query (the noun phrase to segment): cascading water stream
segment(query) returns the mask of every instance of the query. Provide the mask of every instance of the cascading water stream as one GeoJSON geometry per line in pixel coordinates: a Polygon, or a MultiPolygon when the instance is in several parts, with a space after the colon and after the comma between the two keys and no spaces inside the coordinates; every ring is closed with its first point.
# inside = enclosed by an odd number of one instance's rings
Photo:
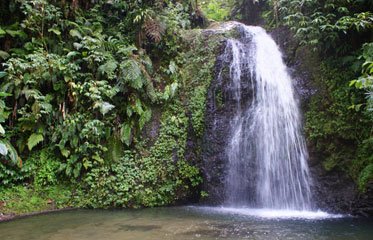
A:
{"type": "Polygon", "coordinates": [[[277,209],[310,210],[311,206],[310,181],[307,159],[308,156],[301,130],[301,122],[299,110],[295,98],[291,79],[282,58],[281,53],[273,39],[260,27],[247,26],[237,23],[238,29],[241,34],[240,39],[228,39],[224,53],[221,57],[223,62],[218,78],[222,77],[224,70],[229,71],[229,90],[232,99],[236,105],[233,116],[230,121],[231,137],[226,150],[228,158],[227,173],[225,183],[225,205],[235,207],[251,207],[277,209]],[[253,93],[252,98],[248,99],[241,98],[243,86],[251,85],[253,93]]]}

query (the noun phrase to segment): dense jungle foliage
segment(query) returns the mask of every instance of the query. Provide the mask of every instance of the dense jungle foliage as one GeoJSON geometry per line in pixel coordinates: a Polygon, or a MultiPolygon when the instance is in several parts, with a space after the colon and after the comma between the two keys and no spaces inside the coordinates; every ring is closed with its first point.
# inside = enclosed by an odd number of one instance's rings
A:
{"type": "MultiPolygon", "coordinates": [[[[138,207],[170,204],[188,195],[201,181],[199,170],[185,161],[184,156],[189,116],[197,104],[203,105],[203,99],[197,97],[205,92],[188,91],[183,86],[188,85],[188,76],[179,71],[179,66],[194,62],[181,54],[183,31],[203,22],[201,11],[193,1],[99,1],[8,0],[1,2],[0,37],[1,52],[0,127],[0,175],[1,189],[0,202],[5,203],[20,190],[23,196],[36,195],[35,203],[44,199],[66,199],[60,205],[103,207],[138,207]],[[146,131],[145,126],[153,117],[159,129],[148,130],[158,132],[151,141],[140,136],[146,131]],[[66,193],[64,198],[52,193],[66,193]]],[[[199,111],[193,121],[198,122],[199,111]]],[[[199,71],[203,65],[207,62],[199,64],[199,71]]]]}
{"type": "Polygon", "coordinates": [[[295,36],[299,48],[312,49],[318,60],[310,65],[316,92],[311,98],[306,116],[306,131],[309,139],[325,157],[324,166],[329,170],[336,168],[344,169],[357,183],[362,192],[373,175],[373,54],[372,31],[373,25],[372,2],[368,0],[212,0],[208,1],[184,0],[3,0],[0,4],[0,211],[26,212],[54,207],[78,206],[91,207],[137,207],[167,205],[191,197],[198,198],[201,175],[196,163],[186,161],[185,152],[189,133],[199,139],[203,134],[205,101],[207,89],[212,78],[218,40],[209,45],[192,29],[206,26],[208,22],[235,19],[246,21],[258,17],[257,11],[261,11],[268,30],[286,26],[295,36]]]}

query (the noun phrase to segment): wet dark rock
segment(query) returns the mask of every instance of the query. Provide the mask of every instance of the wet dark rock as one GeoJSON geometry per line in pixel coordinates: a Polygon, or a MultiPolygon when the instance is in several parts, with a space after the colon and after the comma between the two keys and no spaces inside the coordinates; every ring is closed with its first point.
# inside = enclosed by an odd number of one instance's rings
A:
{"type": "MultiPolygon", "coordinates": [[[[323,165],[324,156],[316,151],[312,143],[308,141],[308,147],[310,156],[309,161],[310,172],[313,180],[312,185],[313,199],[315,207],[330,212],[366,216],[373,216],[373,184],[368,185],[366,193],[360,192],[356,184],[352,178],[347,175],[347,173],[339,169],[334,169],[328,172],[323,165]]],[[[275,40],[282,50],[284,54],[284,59],[294,80],[294,85],[303,114],[308,110],[308,106],[310,99],[317,91],[314,82],[314,78],[319,73],[320,61],[317,55],[308,48],[300,46],[288,29],[282,27],[275,30],[271,33],[275,40]]]]}
{"type": "MultiPolygon", "coordinates": [[[[233,90],[230,86],[230,82],[229,69],[227,69],[227,61],[230,62],[230,59],[223,59],[221,55],[217,60],[215,71],[215,76],[208,91],[205,118],[205,132],[202,144],[202,153],[203,162],[202,171],[204,175],[204,183],[203,190],[208,192],[209,196],[206,202],[214,205],[223,203],[225,199],[225,185],[226,167],[228,156],[227,157],[226,147],[231,136],[230,124],[231,118],[236,114],[237,103],[235,99],[233,90]]],[[[250,72],[244,73],[241,91],[241,100],[243,105],[250,103],[253,96],[253,93],[250,76],[250,72]]],[[[222,46],[221,53],[224,53],[225,42],[222,46]]]]}
{"type": "MultiPolygon", "coordinates": [[[[222,63],[222,59],[218,59],[215,70],[215,77],[212,81],[208,92],[205,117],[205,133],[203,138],[202,149],[203,164],[202,169],[204,177],[204,183],[203,190],[208,192],[209,196],[207,202],[211,204],[221,204],[224,200],[224,192],[225,166],[227,157],[227,153],[225,151],[225,147],[228,143],[229,137],[229,115],[232,114],[232,106],[225,98],[223,103],[223,94],[224,87],[222,82],[218,81],[217,75],[219,74],[222,63]]],[[[225,51],[223,47],[221,52],[225,51]]]]}
{"type": "Polygon", "coordinates": [[[315,206],[320,209],[335,213],[344,213],[362,216],[373,216],[373,184],[367,185],[367,191],[363,193],[359,191],[355,182],[342,171],[338,169],[328,171],[322,166],[321,161],[315,164],[310,166],[311,172],[313,179],[313,187],[312,187],[315,206]]]}
{"type": "Polygon", "coordinates": [[[353,204],[352,213],[356,215],[360,215],[362,216],[369,217],[373,216],[373,183],[371,182],[367,187],[366,192],[358,194],[355,199],[354,203],[353,204]]]}
{"type": "MultiPolygon", "coordinates": [[[[228,76],[223,76],[222,81],[218,81],[217,77],[222,66],[222,59],[218,58],[215,70],[215,78],[211,83],[208,93],[207,100],[205,124],[205,132],[202,143],[193,143],[191,139],[187,146],[193,146],[194,150],[197,145],[201,144],[203,163],[201,167],[204,177],[204,183],[202,190],[208,192],[209,196],[206,201],[206,203],[215,205],[223,203],[225,194],[224,184],[227,154],[225,151],[225,147],[230,139],[229,120],[234,112],[234,107],[236,106],[230,97],[228,85],[228,76]]],[[[365,193],[359,191],[356,184],[344,171],[337,169],[330,171],[325,170],[323,163],[324,156],[317,152],[312,144],[308,143],[310,155],[309,163],[312,180],[312,187],[314,207],[326,211],[336,213],[346,213],[354,215],[369,216],[373,216],[373,183],[369,184],[365,193]]],[[[309,49],[300,46],[291,34],[289,30],[284,28],[280,28],[273,31],[272,35],[284,53],[284,59],[294,80],[295,90],[298,96],[299,103],[303,113],[307,111],[310,99],[317,90],[314,86],[314,77],[319,70],[319,63],[318,56],[309,49]]],[[[245,100],[252,97],[252,90],[248,87],[243,90],[245,100]]],[[[223,75],[227,75],[228,70],[223,71],[223,75]]],[[[221,54],[224,50],[224,42],[221,49],[221,54]]],[[[213,30],[208,34],[214,34],[213,30]]]]}
{"type": "Polygon", "coordinates": [[[162,113],[161,109],[154,107],[152,110],[152,117],[150,121],[146,124],[145,125],[142,134],[143,138],[148,140],[147,145],[150,146],[148,147],[153,146],[159,135],[160,128],[161,122],[162,113]]]}

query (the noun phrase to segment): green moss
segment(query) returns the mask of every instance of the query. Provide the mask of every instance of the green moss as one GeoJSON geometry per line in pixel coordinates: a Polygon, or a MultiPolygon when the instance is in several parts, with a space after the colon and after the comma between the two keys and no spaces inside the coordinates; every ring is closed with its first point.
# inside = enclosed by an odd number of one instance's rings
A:
{"type": "Polygon", "coordinates": [[[201,3],[202,6],[202,10],[209,20],[210,19],[217,21],[222,21],[227,19],[233,7],[234,1],[230,0],[206,0],[201,3]]]}
{"type": "Polygon", "coordinates": [[[373,164],[371,163],[362,170],[359,177],[359,188],[361,191],[365,191],[367,183],[373,180],[373,164]]]}
{"type": "Polygon", "coordinates": [[[190,106],[189,106],[192,113],[192,124],[194,131],[195,132],[197,136],[201,137],[203,133],[204,129],[204,117],[205,113],[206,97],[206,90],[208,90],[204,87],[198,87],[192,95],[192,97],[190,101],[190,106]]]}
{"type": "Polygon", "coordinates": [[[159,136],[154,145],[148,150],[144,148],[139,144],[137,150],[126,151],[124,155],[119,162],[113,164],[95,168],[89,172],[84,180],[85,186],[81,192],[81,206],[98,207],[151,207],[171,204],[189,194],[191,189],[201,183],[201,179],[199,169],[186,162],[184,158],[187,138],[188,119],[182,106],[180,101],[176,100],[164,110],[161,120],[161,127],[159,136]]]}
{"type": "Polygon", "coordinates": [[[362,191],[364,191],[366,190],[366,186],[369,181],[373,180],[373,164],[371,163],[362,170],[359,177],[358,182],[359,189],[362,191]]]}
{"type": "Polygon", "coordinates": [[[72,201],[72,195],[71,191],[68,187],[61,185],[58,185],[50,187],[37,188],[29,186],[16,186],[11,188],[0,190],[0,213],[7,214],[20,214],[50,210],[64,208],[70,206],[72,201]]]}
{"type": "Polygon", "coordinates": [[[320,72],[315,74],[315,86],[318,90],[312,97],[309,106],[309,110],[305,113],[306,119],[306,133],[309,140],[315,145],[316,149],[324,159],[323,164],[324,168],[329,171],[337,168],[343,171],[355,180],[362,192],[370,178],[369,166],[373,163],[373,155],[371,150],[373,146],[370,134],[370,129],[365,126],[372,126],[372,120],[362,111],[357,111],[348,107],[353,103],[364,100],[364,93],[348,86],[349,82],[353,77],[353,74],[347,70],[341,71],[339,67],[332,62],[322,62],[320,72]]]}
{"type": "Polygon", "coordinates": [[[182,97],[188,113],[191,115],[191,121],[194,132],[197,137],[202,137],[204,130],[204,122],[207,96],[207,92],[214,75],[214,68],[219,49],[224,38],[226,37],[225,34],[219,35],[219,34],[208,36],[204,36],[203,33],[194,37],[192,42],[190,37],[186,39],[189,47],[189,51],[187,51],[180,56],[184,64],[181,69],[180,76],[183,82],[182,97]]]}

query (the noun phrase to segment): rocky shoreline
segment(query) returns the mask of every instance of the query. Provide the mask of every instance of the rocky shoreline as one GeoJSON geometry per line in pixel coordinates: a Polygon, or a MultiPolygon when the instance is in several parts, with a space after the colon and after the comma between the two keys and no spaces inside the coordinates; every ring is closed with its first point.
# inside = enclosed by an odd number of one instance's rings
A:
{"type": "Polygon", "coordinates": [[[67,211],[77,210],[79,208],[68,207],[70,208],[65,208],[48,210],[35,212],[28,213],[22,214],[13,214],[15,213],[8,214],[4,214],[0,213],[0,223],[5,222],[11,221],[28,217],[36,216],[41,215],[58,212],[67,211]]]}
{"type": "Polygon", "coordinates": [[[5,214],[0,214],[0,222],[10,221],[11,220],[15,218],[17,216],[14,214],[7,214],[3,215],[5,214]]]}

